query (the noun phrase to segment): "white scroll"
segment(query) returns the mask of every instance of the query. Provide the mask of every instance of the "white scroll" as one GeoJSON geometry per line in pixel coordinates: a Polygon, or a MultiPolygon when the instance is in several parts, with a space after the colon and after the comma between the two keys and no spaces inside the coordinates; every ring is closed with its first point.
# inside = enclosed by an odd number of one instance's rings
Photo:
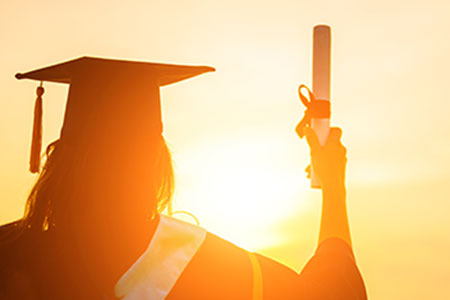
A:
{"type": "MultiPolygon", "coordinates": [[[[330,54],[331,50],[331,30],[329,26],[325,25],[319,25],[314,27],[313,38],[313,56],[312,89],[316,99],[330,101],[330,76],[331,58],[330,54]]],[[[330,129],[330,118],[320,118],[322,119],[311,118],[311,126],[317,135],[322,146],[325,145],[330,129]]],[[[316,188],[320,188],[320,182],[315,174],[311,164],[311,187],[316,188]]]]}

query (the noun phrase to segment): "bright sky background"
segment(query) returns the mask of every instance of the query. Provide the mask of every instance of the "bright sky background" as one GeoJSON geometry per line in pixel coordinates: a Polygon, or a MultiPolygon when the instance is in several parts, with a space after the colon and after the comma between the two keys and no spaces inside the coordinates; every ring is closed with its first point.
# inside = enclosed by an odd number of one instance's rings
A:
{"type": "MultiPolygon", "coordinates": [[[[297,138],[294,129],[304,111],[296,94],[299,83],[311,83],[312,27],[324,22],[332,26],[332,123],[344,128],[343,140],[348,149],[348,204],[356,254],[371,299],[450,299],[448,284],[450,276],[450,194],[448,186],[450,182],[450,94],[449,90],[450,68],[450,1],[236,1],[114,1],[38,1],[1,1],[0,9],[0,224],[22,216],[25,199],[34,179],[27,171],[36,82],[14,80],[14,74],[85,55],[162,62],[213,65],[218,71],[162,89],[165,135],[173,152],[177,181],[175,209],[189,210],[199,218],[203,227],[248,249],[264,253],[299,271],[313,252],[317,241],[320,209],[320,192],[309,189],[303,171],[309,160],[306,143],[297,138]]],[[[57,84],[46,84],[44,119],[45,145],[58,137],[68,88],[57,84]]]]}

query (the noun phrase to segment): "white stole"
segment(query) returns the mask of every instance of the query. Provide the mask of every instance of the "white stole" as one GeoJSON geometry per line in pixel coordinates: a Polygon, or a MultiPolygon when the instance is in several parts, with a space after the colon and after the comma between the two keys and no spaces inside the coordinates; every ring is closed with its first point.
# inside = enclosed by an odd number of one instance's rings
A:
{"type": "Polygon", "coordinates": [[[206,230],[200,227],[169,217],[161,215],[160,222],[150,243],[148,248],[128,270],[123,275],[115,285],[115,295],[125,300],[149,299],[156,300],[165,299],[187,265],[205,240],[206,234],[206,230]]]}

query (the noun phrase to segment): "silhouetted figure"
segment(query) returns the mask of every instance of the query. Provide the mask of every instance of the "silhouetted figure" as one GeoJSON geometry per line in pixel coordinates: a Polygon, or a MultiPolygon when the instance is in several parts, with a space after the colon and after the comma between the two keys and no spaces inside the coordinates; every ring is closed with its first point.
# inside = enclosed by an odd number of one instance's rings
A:
{"type": "MultiPolygon", "coordinates": [[[[81,58],[76,60],[16,76],[44,81],[71,83],[61,137],[46,149],[47,159],[30,194],[23,219],[0,228],[0,299],[263,299],[366,299],[365,288],[353,256],[345,206],[345,149],[340,142],[340,129],[332,129],[328,143],[322,148],[314,134],[308,127],[306,134],[311,150],[313,166],[323,185],[323,210],[318,249],[300,275],[288,268],[266,257],[248,252],[200,228],[160,214],[170,201],[173,189],[173,175],[170,155],[162,135],[159,86],[179,81],[212,70],[212,68],[143,63],[90,58],[81,58]]],[[[39,148],[39,121],[35,121],[35,147],[39,148]]],[[[39,171],[39,163],[34,155],[31,168],[39,171]]],[[[40,98],[35,116],[39,119],[40,98]]]]}

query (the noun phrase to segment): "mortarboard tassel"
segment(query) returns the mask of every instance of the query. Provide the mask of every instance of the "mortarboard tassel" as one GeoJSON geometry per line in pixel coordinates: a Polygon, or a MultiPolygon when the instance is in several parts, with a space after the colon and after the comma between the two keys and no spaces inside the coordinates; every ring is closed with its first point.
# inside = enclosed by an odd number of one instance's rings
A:
{"type": "Polygon", "coordinates": [[[44,89],[41,82],[36,91],[37,96],[35,104],[34,113],[33,131],[31,148],[30,159],[30,171],[33,173],[38,173],[40,170],[40,161],[42,142],[42,121],[43,107],[42,96],[44,93],[44,89]]]}

